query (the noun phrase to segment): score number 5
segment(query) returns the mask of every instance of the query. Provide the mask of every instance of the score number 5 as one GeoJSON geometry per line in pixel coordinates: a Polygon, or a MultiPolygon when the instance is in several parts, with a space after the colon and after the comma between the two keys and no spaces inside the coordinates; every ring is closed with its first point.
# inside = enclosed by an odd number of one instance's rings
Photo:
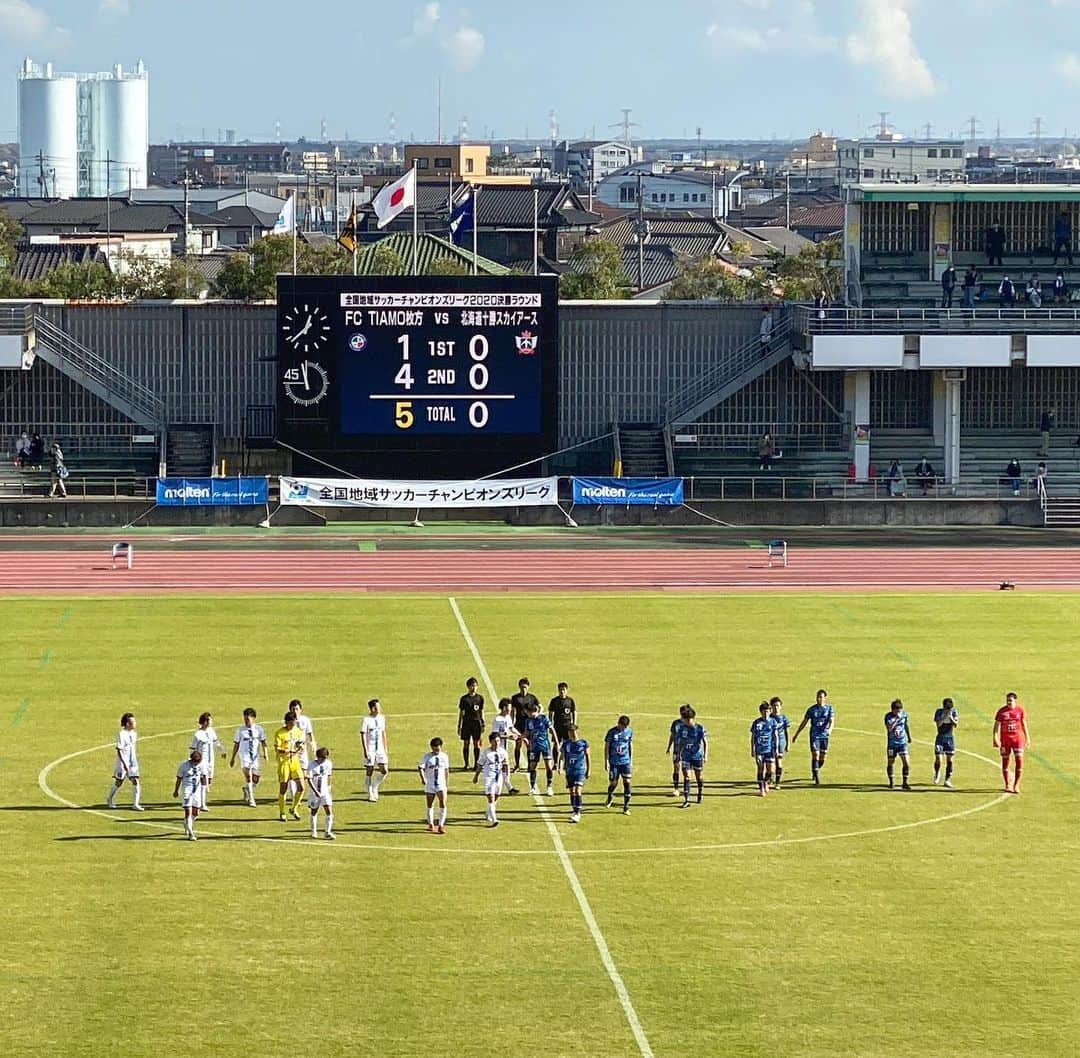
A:
{"type": "Polygon", "coordinates": [[[403,430],[407,430],[414,426],[415,418],[412,401],[396,401],[395,408],[394,422],[396,427],[403,430]]]}

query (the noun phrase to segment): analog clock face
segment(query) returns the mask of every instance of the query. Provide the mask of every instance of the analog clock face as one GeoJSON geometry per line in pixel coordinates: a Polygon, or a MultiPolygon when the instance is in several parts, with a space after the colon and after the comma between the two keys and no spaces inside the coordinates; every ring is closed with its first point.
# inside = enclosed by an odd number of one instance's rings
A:
{"type": "Polygon", "coordinates": [[[330,338],[330,324],[326,313],[316,305],[306,304],[297,304],[285,314],[282,329],[285,343],[298,353],[316,352],[327,344],[330,338]]]}
{"type": "Polygon", "coordinates": [[[297,366],[289,368],[285,371],[284,384],[285,393],[293,403],[305,407],[316,405],[326,396],[329,388],[329,379],[327,370],[318,363],[310,360],[304,360],[297,366]]]}

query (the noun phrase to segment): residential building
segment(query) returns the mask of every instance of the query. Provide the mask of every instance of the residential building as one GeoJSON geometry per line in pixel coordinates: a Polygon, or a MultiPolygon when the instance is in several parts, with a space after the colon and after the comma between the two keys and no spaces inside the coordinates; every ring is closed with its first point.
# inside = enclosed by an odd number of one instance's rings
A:
{"type": "Polygon", "coordinates": [[[404,169],[416,167],[420,180],[433,180],[439,178],[449,181],[451,177],[456,181],[478,179],[487,176],[491,149],[489,145],[473,144],[409,144],[404,147],[404,169]]]}
{"type": "Polygon", "coordinates": [[[206,184],[219,182],[225,170],[243,173],[267,173],[289,171],[293,156],[289,148],[279,143],[242,144],[184,143],[180,144],[151,145],[148,152],[149,179],[153,185],[172,185],[186,174],[206,184]]]}
{"type": "Polygon", "coordinates": [[[554,168],[557,173],[566,177],[575,191],[588,191],[590,186],[594,189],[609,176],[638,160],[638,153],[625,144],[613,141],[565,141],[554,149],[554,168]]]}
{"type": "Polygon", "coordinates": [[[839,184],[843,189],[867,182],[916,183],[942,183],[963,182],[965,177],[965,153],[963,140],[898,140],[888,139],[838,140],[839,170],[839,184]]]}
{"type": "Polygon", "coordinates": [[[595,188],[595,197],[605,205],[628,210],[637,209],[637,190],[640,177],[644,207],[651,211],[675,210],[690,211],[725,220],[731,210],[740,208],[741,202],[739,182],[745,172],[697,169],[668,169],[659,163],[631,165],[608,176],[595,188]]]}

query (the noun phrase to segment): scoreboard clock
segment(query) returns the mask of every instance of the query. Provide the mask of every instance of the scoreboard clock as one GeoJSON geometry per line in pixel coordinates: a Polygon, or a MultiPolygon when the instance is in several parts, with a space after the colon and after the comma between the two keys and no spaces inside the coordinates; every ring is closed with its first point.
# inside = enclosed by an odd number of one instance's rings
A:
{"type": "Polygon", "coordinates": [[[292,447],[335,466],[403,475],[481,475],[548,453],[556,447],[558,331],[557,281],[555,277],[283,277],[279,277],[277,321],[278,437],[292,447]]]}

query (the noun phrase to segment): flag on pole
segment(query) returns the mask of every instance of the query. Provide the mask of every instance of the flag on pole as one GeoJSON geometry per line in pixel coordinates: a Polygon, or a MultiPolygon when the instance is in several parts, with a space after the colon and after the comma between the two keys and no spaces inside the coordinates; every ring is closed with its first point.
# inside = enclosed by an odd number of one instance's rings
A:
{"type": "Polygon", "coordinates": [[[296,231],[296,202],[295,195],[291,195],[286,201],[275,221],[273,234],[278,235],[290,233],[296,231]]]}
{"type": "Polygon", "coordinates": [[[471,191],[467,197],[452,211],[449,222],[450,239],[455,245],[464,246],[474,226],[475,214],[475,193],[471,191]]]}
{"type": "Polygon", "coordinates": [[[350,212],[349,218],[343,227],[340,235],[337,241],[347,252],[352,253],[357,245],[357,225],[356,227],[357,216],[355,205],[350,212]]]}
{"type": "Polygon", "coordinates": [[[416,205],[416,169],[411,169],[396,181],[384,186],[375,197],[373,205],[378,221],[377,228],[383,228],[402,212],[416,205]]]}

